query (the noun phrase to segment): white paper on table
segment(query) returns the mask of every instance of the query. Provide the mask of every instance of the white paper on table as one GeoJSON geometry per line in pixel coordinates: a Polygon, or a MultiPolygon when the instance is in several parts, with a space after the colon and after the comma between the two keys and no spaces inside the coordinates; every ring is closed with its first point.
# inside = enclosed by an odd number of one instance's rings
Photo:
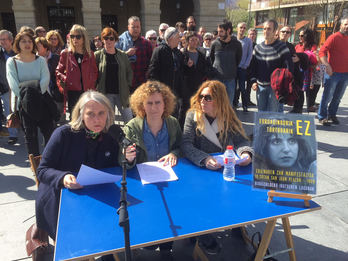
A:
{"type": "Polygon", "coordinates": [[[173,170],[169,165],[163,166],[163,162],[157,162],[153,161],[155,162],[147,162],[139,164],[137,164],[137,168],[143,185],[148,184],[161,182],[165,182],[178,180],[178,178],[173,170]]]}
{"type": "MultiPolygon", "coordinates": [[[[213,156],[221,166],[224,166],[224,155],[222,154],[218,155],[215,155],[213,156]]],[[[238,165],[246,160],[248,158],[238,158],[240,157],[236,154],[235,154],[237,159],[236,160],[236,165],[238,165]]]]}
{"type": "Polygon", "coordinates": [[[103,184],[108,183],[112,183],[116,182],[120,180],[122,176],[118,175],[110,174],[106,172],[92,168],[82,164],[80,168],[79,172],[77,176],[77,181],[80,185],[84,186],[89,185],[103,184]]]}

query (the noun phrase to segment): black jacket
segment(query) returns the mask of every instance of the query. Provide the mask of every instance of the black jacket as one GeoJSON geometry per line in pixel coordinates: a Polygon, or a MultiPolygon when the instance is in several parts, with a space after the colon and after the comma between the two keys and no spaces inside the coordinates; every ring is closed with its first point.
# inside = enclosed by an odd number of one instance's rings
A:
{"type": "Polygon", "coordinates": [[[210,62],[200,50],[197,50],[198,56],[197,63],[188,68],[187,64],[189,57],[189,53],[186,48],[183,53],[185,65],[184,68],[184,77],[185,87],[182,91],[183,99],[189,102],[190,97],[197,91],[199,87],[205,80],[214,78],[217,76],[210,62]]]}
{"type": "Polygon", "coordinates": [[[166,44],[162,44],[154,49],[150,63],[148,71],[148,79],[152,80],[156,80],[161,82],[167,85],[171,88],[175,95],[181,98],[182,97],[183,79],[184,61],[183,56],[180,51],[176,48],[172,49],[166,44]]]}
{"type": "MultiPolygon", "coordinates": [[[[0,48],[0,95],[7,93],[9,91],[9,87],[6,76],[6,65],[5,50],[2,48],[0,48]]],[[[10,54],[10,56],[14,56],[16,54],[12,51],[10,54]]]]}
{"type": "Polygon", "coordinates": [[[64,98],[62,94],[59,91],[56,80],[56,76],[55,72],[59,62],[60,56],[56,54],[52,53],[51,52],[51,57],[49,58],[47,62],[49,71],[50,73],[49,92],[54,100],[58,102],[63,102],[64,98]]]}

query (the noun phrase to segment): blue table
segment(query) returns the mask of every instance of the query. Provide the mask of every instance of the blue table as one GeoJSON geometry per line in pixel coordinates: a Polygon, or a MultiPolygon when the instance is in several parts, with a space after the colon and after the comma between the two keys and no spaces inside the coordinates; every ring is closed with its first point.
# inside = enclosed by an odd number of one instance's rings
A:
{"type": "MultiPolygon", "coordinates": [[[[128,208],[130,220],[130,241],[132,249],[208,233],[220,230],[266,221],[267,225],[256,260],[260,260],[264,255],[272,235],[277,218],[282,218],[284,226],[286,240],[289,247],[293,247],[289,221],[288,216],[294,215],[320,209],[319,205],[310,200],[310,207],[306,208],[303,201],[294,199],[276,199],[271,203],[267,203],[267,191],[252,190],[251,183],[251,166],[245,167],[236,167],[237,181],[233,182],[227,182],[222,179],[222,171],[213,171],[197,167],[185,159],[180,159],[178,165],[173,168],[180,180],[177,181],[145,185],[140,180],[136,168],[128,171],[128,193],[127,198],[130,203],[128,208]]],[[[116,212],[119,200],[120,184],[105,184],[86,187],[80,190],[71,191],[66,189],[62,189],[55,252],[55,260],[72,260],[82,257],[87,258],[104,254],[124,251],[123,229],[118,226],[118,216],[116,212]]],[[[295,260],[295,255],[293,250],[290,254],[291,260],[295,260]]],[[[112,168],[109,172],[121,171],[120,168],[112,168]]]]}

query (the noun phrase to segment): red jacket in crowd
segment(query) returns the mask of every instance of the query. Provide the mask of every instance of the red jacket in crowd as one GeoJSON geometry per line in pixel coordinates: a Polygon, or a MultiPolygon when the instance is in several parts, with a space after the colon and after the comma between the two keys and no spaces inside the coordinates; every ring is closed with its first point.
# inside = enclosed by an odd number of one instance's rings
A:
{"type": "Polygon", "coordinates": [[[94,55],[92,51],[90,57],[86,52],[83,58],[81,65],[81,72],[80,70],[78,64],[72,51],[67,50],[69,49],[64,49],[61,53],[60,60],[56,70],[57,82],[60,87],[63,81],[64,88],[64,92],[71,91],[82,91],[81,80],[81,74],[82,72],[82,76],[83,92],[91,89],[96,90],[96,81],[98,77],[98,71],[94,55]]]}

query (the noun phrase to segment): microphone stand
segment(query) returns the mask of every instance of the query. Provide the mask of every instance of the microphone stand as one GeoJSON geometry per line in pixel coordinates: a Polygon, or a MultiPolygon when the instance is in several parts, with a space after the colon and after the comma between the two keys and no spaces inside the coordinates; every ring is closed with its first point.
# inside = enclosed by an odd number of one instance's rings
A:
{"type": "Polygon", "coordinates": [[[122,143],[122,152],[123,156],[122,163],[122,177],[120,193],[119,210],[118,208],[117,213],[119,216],[119,226],[123,228],[124,232],[125,250],[125,260],[127,261],[131,261],[130,237],[129,238],[130,229],[128,212],[127,207],[128,204],[127,199],[127,194],[126,167],[127,163],[126,156],[126,145],[122,143]]]}

